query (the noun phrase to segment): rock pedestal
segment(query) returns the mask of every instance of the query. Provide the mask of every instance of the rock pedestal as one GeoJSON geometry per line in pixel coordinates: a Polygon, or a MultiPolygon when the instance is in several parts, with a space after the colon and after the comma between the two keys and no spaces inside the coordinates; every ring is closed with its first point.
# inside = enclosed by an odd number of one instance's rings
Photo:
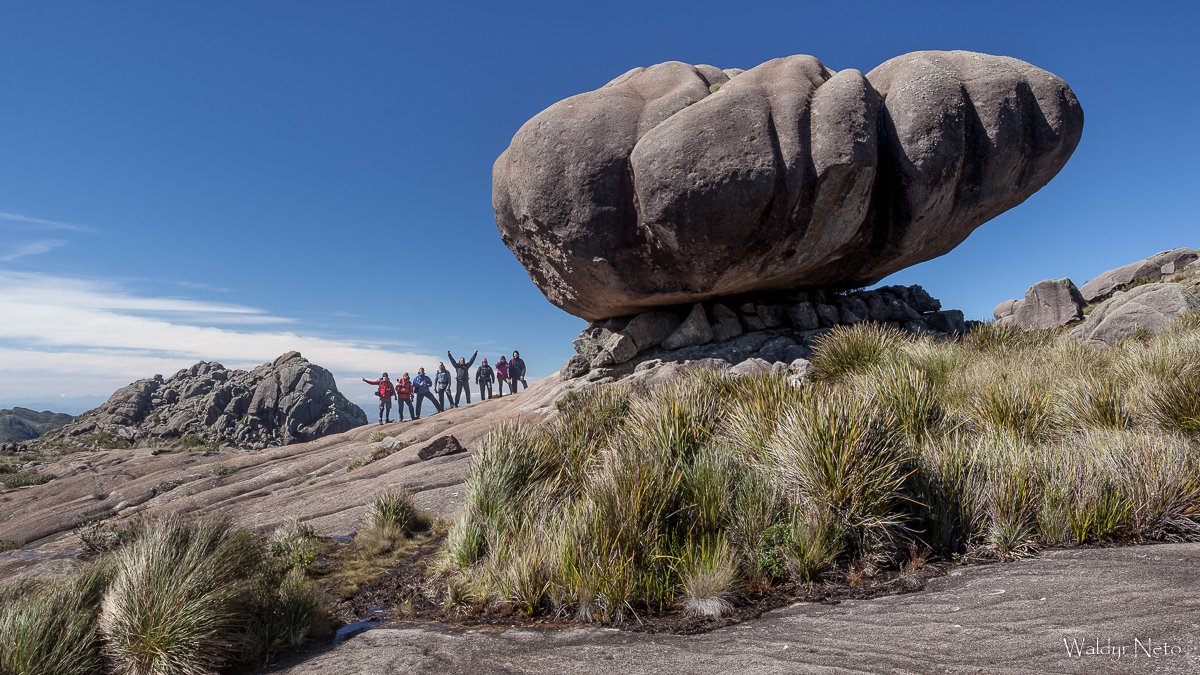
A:
{"type": "Polygon", "coordinates": [[[559,372],[566,379],[584,377],[593,381],[663,363],[708,362],[740,366],[736,373],[747,374],[778,366],[784,368],[809,356],[811,341],[834,326],[869,321],[888,324],[903,330],[951,335],[964,333],[967,327],[961,311],[941,309],[941,305],[920,286],[890,286],[868,291],[845,293],[795,293],[785,296],[735,302],[736,312],[723,302],[701,303],[593,323],[573,343],[577,352],[559,372]],[[675,327],[666,337],[661,337],[668,327],[675,327]],[[635,350],[629,345],[650,345],[635,350]]]}

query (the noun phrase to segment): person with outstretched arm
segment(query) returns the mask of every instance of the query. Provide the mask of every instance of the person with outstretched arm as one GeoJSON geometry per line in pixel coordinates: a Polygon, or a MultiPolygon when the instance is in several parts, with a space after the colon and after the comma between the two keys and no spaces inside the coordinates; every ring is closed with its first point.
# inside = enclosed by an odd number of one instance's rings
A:
{"type": "Polygon", "coordinates": [[[429,376],[425,374],[425,370],[422,366],[418,371],[418,375],[413,381],[416,399],[416,415],[414,419],[420,419],[423,400],[428,399],[434,405],[438,412],[442,412],[442,407],[434,397],[430,390],[434,383],[429,376]]]}
{"type": "Polygon", "coordinates": [[[393,384],[389,379],[388,373],[384,372],[378,380],[369,380],[362,377],[362,381],[369,384],[379,386],[376,394],[379,399],[379,425],[390,422],[391,400],[394,394],[394,389],[393,384]]]}
{"type": "Polygon", "coordinates": [[[457,407],[449,391],[451,380],[450,374],[443,362],[439,362],[438,369],[434,376],[435,390],[437,394],[440,410],[457,407]]]}
{"type": "Polygon", "coordinates": [[[470,378],[469,371],[475,360],[478,354],[477,349],[473,354],[470,361],[460,357],[456,362],[451,352],[448,349],[447,354],[456,372],[456,392],[454,398],[454,403],[456,408],[460,403],[460,397],[465,391],[466,397],[466,401],[469,405],[471,401],[470,378]]]}
{"type": "Polygon", "coordinates": [[[510,388],[512,394],[517,393],[518,389],[517,384],[521,383],[527,390],[528,386],[525,377],[526,369],[525,364],[518,351],[514,350],[510,361],[508,369],[510,388]]]}
{"type": "Polygon", "coordinates": [[[398,410],[398,421],[403,421],[403,414],[405,403],[407,405],[411,419],[416,420],[416,416],[413,405],[413,401],[414,389],[408,373],[404,373],[402,377],[396,386],[396,396],[398,400],[397,408],[398,410]]]}
{"type": "Polygon", "coordinates": [[[484,401],[492,398],[492,385],[495,379],[493,371],[486,358],[483,358],[481,366],[477,370],[475,380],[479,387],[480,393],[480,400],[484,401]]]}
{"type": "Polygon", "coordinates": [[[495,366],[495,370],[497,381],[498,396],[503,397],[503,390],[508,379],[508,371],[509,365],[504,355],[501,355],[495,366]]]}

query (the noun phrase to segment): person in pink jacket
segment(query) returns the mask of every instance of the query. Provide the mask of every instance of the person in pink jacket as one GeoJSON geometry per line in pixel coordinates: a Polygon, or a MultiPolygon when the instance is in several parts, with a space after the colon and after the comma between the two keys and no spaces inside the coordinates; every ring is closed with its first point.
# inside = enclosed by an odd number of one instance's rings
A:
{"type": "Polygon", "coordinates": [[[508,363],[505,356],[501,355],[495,366],[495,372],[497,380],[498,392],[498,397],[503,397],[503,389],[508,380],[508,363]]]}

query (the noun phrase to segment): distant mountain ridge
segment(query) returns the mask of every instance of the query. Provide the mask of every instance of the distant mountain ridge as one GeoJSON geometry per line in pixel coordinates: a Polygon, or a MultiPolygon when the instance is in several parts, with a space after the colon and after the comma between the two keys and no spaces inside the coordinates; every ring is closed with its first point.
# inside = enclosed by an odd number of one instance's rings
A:
{"type": "Polygon", "coordinates": [[[17,406],[11,409],[0,409],[0,442],[18,442],[32,440],[50,431],[63,426],[73,421],[75,417],[69,414],[46,411],[38,411],[17,406]]]}

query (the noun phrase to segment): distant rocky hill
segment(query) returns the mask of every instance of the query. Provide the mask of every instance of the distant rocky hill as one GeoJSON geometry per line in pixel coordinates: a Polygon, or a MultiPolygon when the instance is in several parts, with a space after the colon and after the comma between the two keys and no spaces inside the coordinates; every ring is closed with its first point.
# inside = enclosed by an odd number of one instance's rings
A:
{"type": "Polygon", "coordinates": [[[368,423],[365,413],[339,392],[331,372],[304,359],[299,352],[289,352],[251,371],[231,370],[216,362],[200,362],[165,379],[160,375],[134,382],[116,391],[107,402],[60,429],[38,439],[31,445],[44,451],[151,446],[217,447],[224,446],[257,449],[313,440],[326,435],[342,432],[368,423]]]}
{"type": "Polygon", "coordinates": [[[62,426],[74,420],[73,416],[63,413],[58,413],[47,411],[40,412],[21,407],[15,407],[11,409],[0,409],[0,443],[25,441],[33,439],[49,431],[62,426]]]}

